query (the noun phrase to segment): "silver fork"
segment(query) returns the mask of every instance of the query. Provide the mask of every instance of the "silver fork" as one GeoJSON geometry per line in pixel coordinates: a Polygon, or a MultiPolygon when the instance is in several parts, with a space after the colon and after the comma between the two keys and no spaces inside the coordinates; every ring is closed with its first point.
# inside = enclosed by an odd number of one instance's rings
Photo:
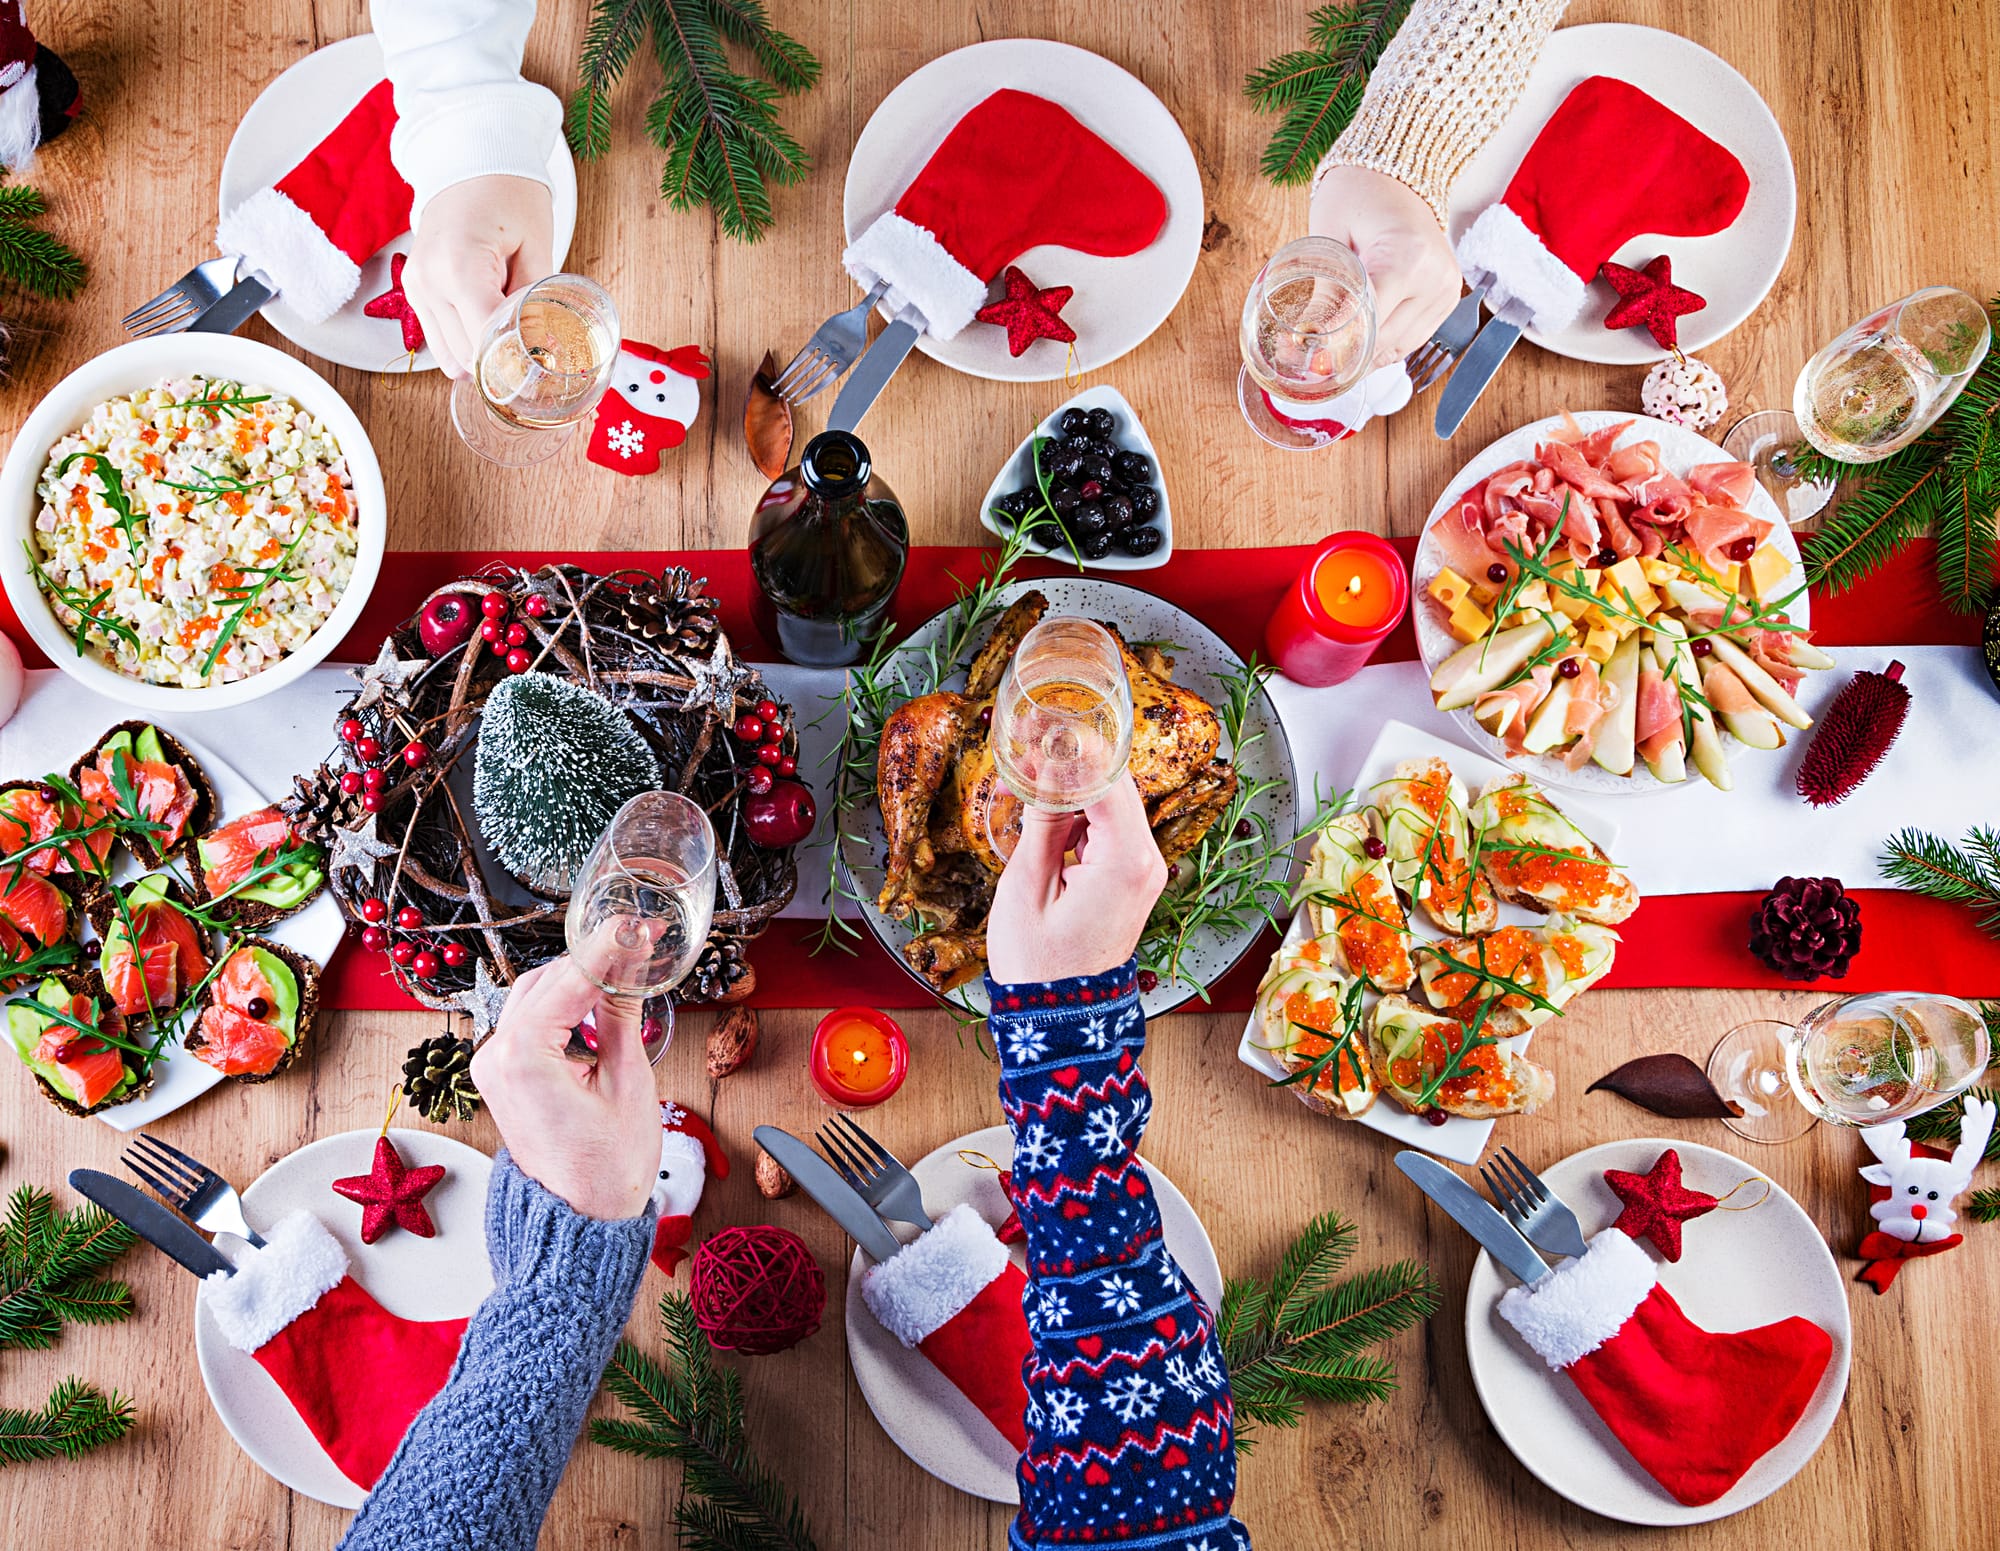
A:
{"type": "Polygon", "coordinates": [[[161,333],[184,331],[200,313],[230,289],[235,279],[238,260],[232,257],[220,257],[199,263],[160,294],[125,317],[122,324],[125,330],[137,338],[161,333]]]}
{"type": "Polygon", "coordinates": [[[262,1248],[265,1241],[248,1225],[237,1190],[217,1172],[157,1138],[143,1132],[121,1157],[122,1164],[171,1205],[209,1232],[229,1231],[262,1248]]]}
{"type": "Polygon", "coordinates": [[[1504,1147],[1479,1170],[1488,1190],[1512,1224],[1535,1246],[1547,1252],[1573,1258],[1583,1257],[1587,1246],[1575,1213],[1538,1178],[1510,1149],[1504,1147]]]}
{"type": "Polygon", "coordinates": [[[924,1210],[920,1187],[906,1167],[845,1114],[840,1114],[818,1129],[817,1138],[820,1147],[843,1177],[881,1217],[928,1230],[934,1223],[924,1210]]]}
{"type": "Polygon", "coordinates": [[[825,320],[772,384],[773,392],[795,406],[806,401],[836,381],[862,353],[867,344],[867,319],[889,287],[886,280],[877,284],[860,303],[825,320]]]}
{"type": "Polygon", "coordinates": [[[1459,301],[1445,321],[1425,344],[1406,358],[1406,368],[1413,381],[1413,393],[1420,393],[1436,382],[1466,349],[1478,332],[1480,320],[1480,304],[1487,288],[1482,285],[1475,288],[1459,301]]]}

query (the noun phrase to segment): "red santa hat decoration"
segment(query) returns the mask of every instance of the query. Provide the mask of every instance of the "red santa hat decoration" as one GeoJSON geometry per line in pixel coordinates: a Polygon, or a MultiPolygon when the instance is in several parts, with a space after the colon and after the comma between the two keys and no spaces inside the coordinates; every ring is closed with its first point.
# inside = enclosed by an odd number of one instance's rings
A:
{"type": "Polygon", "coordinates": [[[698,346],[686,345],[666,351],[640,341],[622,340],[615,362],[610,385],[598,404],[586,452],[588,460],[626,475],[646,474],[659,469],[661,453],[683,444],[700,408],[700,382],[710,377],[711,361],[698,346]]]}
{"type": "Polygon", "coordinates": [[[26,22],[21,0],[0,0],[0,166],[21,174],[31,169],[37,147],[60,136],[74,119],[81,106],[80,89],[68,66],[53,52],[39,44],[26,22]]]}
{"type": "Polygon", "coordinates": [[[701,1200],[708,1178],[727,1178],[731,1165],[708,1125],[699,1116],[668,1100],[660,1104],[662,1124],[660,1169],[651,1195],[657,1217],[651,1260],[664,1274],[673,1275],[686,1255],[691,1236],[691,1216],[701,1200]]]}

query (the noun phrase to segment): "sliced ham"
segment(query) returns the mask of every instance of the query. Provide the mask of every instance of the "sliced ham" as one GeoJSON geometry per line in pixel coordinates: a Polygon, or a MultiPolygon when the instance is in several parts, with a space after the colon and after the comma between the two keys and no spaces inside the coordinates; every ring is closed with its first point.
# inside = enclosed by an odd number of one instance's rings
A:
{"type": "MultiPolygon", "coordinates": [[[[1617,422],[1585,436],[1575,442],[1576,450],[1594,467],[1605,467],[1614,445],[1618,439],[1631,425],[1632,421],[1628,420],[1623,422],[1617,422]]],[[[1656,444],[1643,443],[1634,445],[1640,447],[1653,447],[1657,451],[1656,444]]]]}
{"type": "Polygon", "coordinates": [[[1587,460],[1578,449],[1562,442],[1547,442],[1537,446],[1536,457],[1553,471],[1557,479],[1593,499],[1604,497],[1620,500],[1626,498],[1623,486],[1609,478],[1587,460]]]}
{"type": "Polygon", "coordinates": [[[1531,715],[1552,688],[1555,670],[1554,664],[1544,662],[1531,669],[1529,678],[1516,685],[1480,696],[1473,706],[1475,718],[1502,737],[1509,754],[1525,753],[1523,741],[1531,715]]]}
{"type": "Polygon", "coordinates": [[[1641,541],[1620,513],[1618,502],[1604,498],[1598,502],[1598,511],[1604,543],[1620,560],[1641,554],[1643,549],[1641,541]]]}
{"type": "Polygon", "coordinates": [[[1726,503],[1740,508],[1748,505],[1755,487],[1755,470],[1745,462],[1730,461],[1699,465],[1690,469],[1686,477],[1690,487],[1704,496],[1712,503],[1726,503]]]}
{"type": "Polygon", "coordinates": [[[1710,706],[1718,716],[1759,712],[1762,708],[1741,679],[1725,665],[1711,658],[1703,676],[1703,693],[1710,706]]]}
{"type": "Polygon", "coordinates": [[[1772,530],[1773,524],[1732,507],[1698,503],[1688,510],[1682,522],[1689,542],[1708,565],[1719,567],[1730,563],[1727,551],[1730,546],[1747,537],[1759,545],[1772,530]]]}
{"type": "Polygon", "coordinates": [[[1603,679],[1595,662],[1588,658],[1579,658],[1582,670],[1571,682],[1571,692],[1565,719],[1565,732],[1576,739],[1563,754],[1563,762],[1568,769],[1576,771],[1589,761],[1594,751],[1597,728],[1609,713],[1615,692],[1603,679]]]}
{"type": "Polygon", "coordinates": [[[1473,581],[1483,580],[1492,564],[1506,560],[1489,542],[1485,532],[1483,507],[1480,501],[1469,496],[1454,509],[1443,514],[1430,530],[1447,566],[1473,581]]]}
{"type": "Polygon", "coordinates": [[[1608,477],[1628,487],[1662,472],[1658,443],[1647,441],[1616,449],[1602,460],[1602,467],[1608,477]]]}
{"type": "Polygon", "coordinates": [[[1648,653],[1641,666],[1635,726],[1635,735],[1642,749],[1651,748],[1655,756],[1666,743],[1679,741],[1682,735],[1682,705],[1678,684],[1667,677],[1648,653]],[[1662,739],[1660,734],[1671,731],[1672,738],[1662,739]]]}

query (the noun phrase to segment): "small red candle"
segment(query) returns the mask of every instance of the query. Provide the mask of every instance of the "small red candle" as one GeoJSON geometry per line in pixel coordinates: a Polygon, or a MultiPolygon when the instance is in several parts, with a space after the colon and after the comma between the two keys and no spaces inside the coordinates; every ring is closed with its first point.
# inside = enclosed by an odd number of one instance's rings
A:
{"type": "Polygon", "coordinates": [[[826,1102],[840,1108],[866,1108],[881,1103],[898,1090],[906,1074],[909,1054],[908,1042],[897,1022],[877,1010],[849,1006],[829,1012],[817,1026],[810,1049],[809,1072],[815,1087],[826,1102]]]}
{"type": "Polygon", "coordinates": [[[1287,677],[1303,685],[1321,687],[1342,683],[1366,664],[1379,645],[1401,620],[1409,604],[1409,576],[1403,561],[1389,541],[1364,531],[1345,531],[1328,536],[1283,596],[1266,627],[1265,653],[1287,677]]]}

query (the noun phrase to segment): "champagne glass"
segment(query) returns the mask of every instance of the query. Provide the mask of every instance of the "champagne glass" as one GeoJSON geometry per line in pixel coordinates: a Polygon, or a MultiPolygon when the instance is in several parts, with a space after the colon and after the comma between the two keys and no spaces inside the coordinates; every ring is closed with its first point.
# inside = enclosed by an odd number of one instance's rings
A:
{"type": "Polygon", "coordinates": [[[1366,376],[1375,347],[1377,323],[1372,288],[1358,255],[1343,243],[1310,235],[1285,245],[1264,265],[1253,282],[1244,305],[1240,333],[1239,407],[1254,431],[1268,443],[1289,450],[1309,450],[1332,444],[1339,436],[1323,408],[1366,376]]]}
{"type": "Polygon", "coordinates": [[[1057,616],[1043,620],[1025,636],[1004,671],[993,702],[989,741],[998,780],[986,806],[988,837],[1003,860],[1012,853],[1023,803],[1052,812],[1078,812],[1102,798],[1127,770],[1135,721],[1131,688],[1117,640],[1099,624],[1079,617],[1057,616]]]}
{"type": "Polygon", "coordinates": [[[1797,419],[1788,409],[1759,410],[1736,421],[1720,443],[1730,456],[1751,466],[1761,486],[1771,495],[1794,532],[1811,532],[1819,526],[1819,516],[1835,491],[1832,481],[1806,479],[1796,463],[1804,439],[1797,419]]]}
{"type": "Polygon", "coordinates": [[[612,298],[596,283],[581,275],[557,274],[539,281],[510,297],[485,325],[472,375],[455,383],[451,402],[454,425],[467,445],[484,458],[506,467],[522,467],[542,462],[559,450],[593,409],[609,385],[621,332],[612,298]]]}
{"type": "Polygon", "coordinates": [[[637,1017],[645,1007],[648,1025],[658,1022],[657,1036],[645,1039],[650,1059],[656,1063],[673,1037],[673,1003],[664,997],[692,971],[707,943],[714,907],[718,864],[714,833],[704,809],[683,795],[654,790],[632,798],[614,816],[573,883],[565,924],[568,949],[579,969],[610,997],[615,1015],[637,1017]],[[649,1000],[658,998],[660,1011],[653,1017],[649,1000]]]}
{"type": "Polygon", "coordinates": [[[1726,1035],[1709,1058],[1708,1074],[1721,1096],[1741,1106],[1742,1114],[1724,1120],[1731,1130],[1755,1142],[1783,1142],[1803,1135],[1817,1121],[1860,1127],[1906,1118],[1932,1108],[1969,1088],[1985,1069],[1992,1053],[1985,1021],[1977,1007],[1939,993],[1883,992],[1844,996],[1817,1007],[1796,1025],[1767,1020],[1745,1024],[1726,1035]]]}
{"type": "Polygon", "coordinates": [[[1827,456],[1852,464],[1879,461],[1908,445],[1932,425],[1956,397],[1987,354],[1992,334],[1984,308],[1970,295],[1949,287],[1928,287],[1903,298],[1848,328],[1807,362],[1794,387],[1794,412],[1805,437],[1827,456]]]}

